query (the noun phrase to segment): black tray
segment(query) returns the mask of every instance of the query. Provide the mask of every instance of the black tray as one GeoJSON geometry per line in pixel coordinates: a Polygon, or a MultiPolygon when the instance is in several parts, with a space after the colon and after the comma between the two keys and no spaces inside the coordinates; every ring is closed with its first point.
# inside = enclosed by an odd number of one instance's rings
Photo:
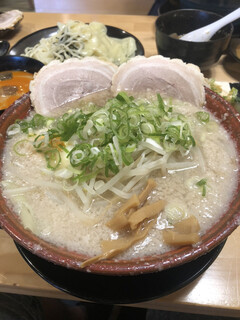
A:
{"type": "Polygon", "coordinates": [[[88,273],[66,268],[52,263],[33,254],[16,243],[17,248],[24,259],[36,273],[53,286],[73,296],[98,303],[121,304],[135,303],[155,299],[171,293],[185,286],[201,275],[214,261],[221,251],[226,241],[215,248],[210,252],[189,263],[173,268],[154,273],[131,276],[110,276],[88,273]]]}

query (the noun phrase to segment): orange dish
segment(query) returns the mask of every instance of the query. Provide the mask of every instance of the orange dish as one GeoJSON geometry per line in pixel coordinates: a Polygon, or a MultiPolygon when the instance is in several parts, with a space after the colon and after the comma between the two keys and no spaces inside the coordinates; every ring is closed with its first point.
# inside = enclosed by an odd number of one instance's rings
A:
{"type": "Polygon", "coordinates": [[[29,84],[30,82],[33,78],[33,74],[30,73],[25,71],[2,71],[4,72],[0,72],[0,110],[6,109],[7,108],[16,100],[29,91],[29,84]]]}

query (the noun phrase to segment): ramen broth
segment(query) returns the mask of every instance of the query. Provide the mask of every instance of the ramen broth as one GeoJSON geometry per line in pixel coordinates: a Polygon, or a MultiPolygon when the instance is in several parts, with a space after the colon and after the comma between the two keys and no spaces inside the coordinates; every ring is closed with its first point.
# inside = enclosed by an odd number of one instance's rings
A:
{"type": "Polygon", "coordinates": [[[10,70],[12,71],[4,71],[0,72],[0,110],[2,110],[7,108],[16,100],[29,91],[29,84],[32,79],[33,81],[33,74],[30,73],[25,71],[14,71],[10,70]]]}
{"type": "MultiPolygon", "coordinates": [[[[192,215],[196,217],[200,226],[200,236],[207,232],[210,227],[217,222],[228,207],[237,186],[237,177],[238,163],[234,144],[225,130],[211,114],[209,123],[203,123],[196,118],[196,112],[204,110],[192,105],[175,100],[172,105],[174,110],[187,117],[196,144],[191,153],[182,155],[186,163],[193,163],[192,167],[175,167],[180,155],[173,152],[164,168],[152,171],[150,175],[141,177],[142,184],[133,188],[132,193],[138,194],[149,177],[154,178],[157,187],[149,194],[148,203],[152,203],[161,199],[165,201],[166,205],[163,211],[159,213],[156,222],[145,239],[135,244],[117,257],[128,259],[166,252],[172,248],[163,241],[162,229],[171,228],[174,223],[192,215]],[[201,185],[200,181],[205,181],[201,185]]],[[[3,157],[2,182],[3,193],[9,203],[19,217],[23,225],[41,238],[58,246],[90,256],[101,254],[101,240],[118,239],[119,233],[108,228],[106,224],[113,216],[116,211],[126,200],[118,197],[109,191],[98,197],[93,198],[88,209],[83,205],[76,192],[63,183],[53,172],[46,167],[46,162],[41,152],[36,152],[29,142],[25,144],[21,152],[14,152],[18,143],[28,138],[25,133],[18,133],[7,139],[3,157]]]]}

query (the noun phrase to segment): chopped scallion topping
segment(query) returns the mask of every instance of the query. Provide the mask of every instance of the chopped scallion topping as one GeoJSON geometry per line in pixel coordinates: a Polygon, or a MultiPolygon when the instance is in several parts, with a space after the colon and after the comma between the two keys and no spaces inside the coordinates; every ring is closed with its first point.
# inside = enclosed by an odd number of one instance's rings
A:
{"type": "Polygon", "coordinates": [[[202,179],[200,180],[195,184],[202,189],[202,196],[206,196],[206,186],[207,180],[206,179],[202,179]]]}
{"type": "Polygon", "coordinates": [[[200,111],[196,113],[197,119],[202,122],[204,123],[208,123],[210,119],[210,116],[208,112],[202,111],[200,111]]]}
{"type": "Polygon", "coordinates": [[[120,92],[117,96],[107,101],[104,107],[93,109],[91,106],[91,112],[85,113],[81,110],[77,109],[66,113],[61,117],[54,119],[35,114],[31,120],[18,120],[17,123],[22,132],[29,134],[31,130],[31,136],[35,135],[33,145],[36,150],[43,153],[46,159],[48,168],[54,170],[60,165],[61,159],[61,152],[63,152],[70,165],[82,172],[77,176],[75,175],[79,181],[86,181],[99,174],[109,177],[116,174],[125,166],[131,165],[141,153],[144,148],[161,156],[169,152],[181,151],[181,153],[189,150],[195,146],[195,141],[191,133],[190,126],[187,119],[184,115],[174,112],[172,106],[167,106],[161,96],[157,93],[157,98],[154,102],[146,99],[135,99],[124,92],[120,92]]]}
{"type": "Polygon", "coordinates": [[[44,155],[47,163],[47,167],[50,169],[55,170],[60,165],[61,159],[60,152],[56,149],[50,149],[46,151],[45,150],[44,155]]]}
{"type": "Polygon", "coordinates": [[[17,155],[22,156],[26,156],[27,154],[25,150],[24,152],[24,148],[27,144],[31,144],[31,142],[30,141],[26,139],[23,139],[19,141],[14,144],[13,149],[17,155]]]}

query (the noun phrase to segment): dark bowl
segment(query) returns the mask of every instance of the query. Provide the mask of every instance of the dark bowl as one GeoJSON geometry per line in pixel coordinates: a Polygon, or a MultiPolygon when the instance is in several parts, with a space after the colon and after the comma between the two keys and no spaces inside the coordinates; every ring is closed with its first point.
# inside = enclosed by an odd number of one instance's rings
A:
{"type": "Polygon", "coordinates": [[[156,21],[156,41],[158,53],[166,57],[182,59],[184,62],[196,64],[203,70],[208,68],[219,60],[220,56],[226,51],[229,45],[233,31],[233,25],[229,24],[217,32],[210,41],[204,42],[196,42],[186,41],[175,38],[169,35],[177,33],[179,36],[207,25],[223,17],[215,13],[201,10],[187,9],[181,9],[168,12],[159,16],[156,21]]]}
{"type": "Polygon", "coordinates": [[[240,63],[240,38],[234,38],[233,40],[232,38],[229,48],[229,52],[234,59],[238,62],[240,63]]]}
{"type": "Polygon", "coordinates": [[[26,71],[30,73],[34,73],[39,71],[44,65],[39,61],[31,58],[20,56],[14,56],[6,55],[8,56],[4,56],[0,57],[0,72],[2,71],[15,70],[26,71]]]}
{"type": "MultiPolygon", "coordinates": [[[[186,263],[193,261],[209,252],[219,245],[237,228],[240,223],[240,170],[237,171],[238,184],[227,209],[222,216],[201,238],[201,243],[196,246],[188,246],[178,247],[166,253],[138,258],[134,258],[130,260],[107,260],[95,263],[83,270],[80,265],[85,259],[90,258],[85,255],[70,251],[62,247],[57,247],[50,243],[41,239],[35,235],[30,230],[25,229],[4,196],[0,187],[0,225],[13,239],[23,247],[39,257],[58,265],[84,272],[91,272],[94,274],[117,275],[132,275],[147,274],[179,266],[186,263]]],[[[229,132],[230,138],[235,142],[237,160],[240,161],[240,116],[236,109],[217,94],[206,88],[206,107],[210,112],[214,114],[221,124],[229,132]]],[[[3,161],[2,157],[5,143],[7,127],[14,123],[16,119],[24,119],[29,113],[31,109],[31,104],[29,94],[26,94],[5,111],[0,118],[0,182],[2,178],[2,169],[3,161]]]]}

